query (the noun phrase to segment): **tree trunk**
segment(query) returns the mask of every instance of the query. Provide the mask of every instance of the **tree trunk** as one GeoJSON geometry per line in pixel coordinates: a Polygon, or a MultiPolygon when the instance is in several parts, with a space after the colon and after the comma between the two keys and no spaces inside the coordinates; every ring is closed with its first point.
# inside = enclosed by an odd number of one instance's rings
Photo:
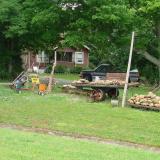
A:
{"type": "Polygon", "coordinates": [[[143,54],[145,58],[157,66],[159,73],[159,78],[158,83],[160,87],[160,57],[159,59],[154,57],[147,52],[146,52],[143,54]]]}
{"type": "Polygon", "coordinates": [[[159,59],[153,56],[147,52],[143,52],[145,53],[142,53],[144,57],[152,63],[154,64],[159,68],[160,67],[160,63],[159,59]]]}
{"type": "Polygon", "coordinates": [[[9,47],[11,55],[10,54],[10,59],[8,63],[8,70],[9,74],[11,74],[13,69],[12,58],[12,56],[14,52],[14,43],[12,38],[10,41],[9,39],[9,47]]]}
{"type": "Polygon", "coordinates": [[[160,66],[158,68],[159,72],[159,76],[158,79],[159,77],[158,81],[159,87],[160,85],[160,66]]]}
{"type": "MultiPolygon", "coordinates": [[[[158,40],[158,48],[157,46],[158,50],[159,62],[160,64],[160,20],[157,20],[156,27],[156,33],[158,40]]],[[[160,85],[160,66],[158,67],[159,71],[159,87],[160,85]]]]}
{"type": "Polygon", "coordinates": [[[11,58],[8,65],[8,70],[9,74],[11,74],[13,69],[12,60],[12,56],[11,58]]]}

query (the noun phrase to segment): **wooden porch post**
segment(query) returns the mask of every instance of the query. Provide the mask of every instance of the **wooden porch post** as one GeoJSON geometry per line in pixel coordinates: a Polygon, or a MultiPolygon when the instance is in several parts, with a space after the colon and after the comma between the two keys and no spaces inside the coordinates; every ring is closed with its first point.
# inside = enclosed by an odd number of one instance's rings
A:
{"type": "Polygon", "coordinates": [[[56,52],[57,47],[53,50],[55,50],[54,54],[55,52],[54,56],[54,60],[51,73],[49,79],[48,88],[47,89],[48,93],[51,93],[52,89],[53,81],[54,73],[57,62],[57,50],[56,52]]]}

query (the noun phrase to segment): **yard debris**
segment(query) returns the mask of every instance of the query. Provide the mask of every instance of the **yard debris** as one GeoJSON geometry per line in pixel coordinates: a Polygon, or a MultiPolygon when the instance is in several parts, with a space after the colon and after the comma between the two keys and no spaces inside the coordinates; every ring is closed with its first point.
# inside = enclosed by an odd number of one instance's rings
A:
{"type": "Polygon", "coordinates": [[[153,108],[155,107],[160,109],[160,96],[157,96],[151,92],[149,92],[148,95],[136,95],[130,98],[128,101],[129,104],[132,105],[143,106],[141,107],[151,108],[149,107],[153,108]]]}
{"type": "MultiPolygon", "coordinates": [[[[125,81],[121,80],[115,80],[117,79],[109,80],[97,80],[92,82],[88,82],[90,81],[83,79],[81,79],[77,81],[73,81],[72,84],[74,85],[78,84],[77,85],[81,84],[85,84],[89,85],[87,84],[92,85],[100,85],[111,86],[109,85],[114,86],[118,86],[123,87],[125,85],[125,81]]],[[[133,83],[129,83],[129,87],[134,86],[132,87],[136,86],[139,86],[139,83],[137,82],[131,82],[133,83]]]]}
{"type": "Polygon", "coordinates": [[[87,95],[88,93],[82,90],[80,90],[76,87],[70,84],[68,85],[63,85],[62,90],[63,88],[63,91],[67,93],[74,94],[87,95]]]}
{"type": "Polygon", "coordinates": [[[63,87],[61,88],[66,89],[76,89],[76,87],[69,84],[70,85],[63,85],[63,87]]]}
{"type": "Polygon", "coordinates": [[[91,83],[87,80],[85,79],[80,79],[75,81],[71,82],[74,84],[86,84],[91,83]]]}
{"type": "Polygon", "coordinates": [[[125,84],[125,81],[117,80],[96,80],[98,81],[90,82],[90,84],[96,84],[94,85],[98,84],[109,85],[116,85],[121,86],[125,84]]]}

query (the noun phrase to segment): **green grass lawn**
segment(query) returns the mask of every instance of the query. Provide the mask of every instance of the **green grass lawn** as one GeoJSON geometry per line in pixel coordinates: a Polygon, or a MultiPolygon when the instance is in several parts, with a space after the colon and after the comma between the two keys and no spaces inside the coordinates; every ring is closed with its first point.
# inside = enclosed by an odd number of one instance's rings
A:
{"type": "Polygon", "coordinates": [[[58,78],[68,80],[76,80],[80,79],[79,74],[55,74],[55,77],[58,78]]]}
{"type": "MultiPolygon", "coordinates": [[[[64,74],[62,74],[58,73],[60,74],[56,73],[55,76],[55,77],[59,79],[70,80],[76,80],[80,79],[79,74],[66,74],[68,73],[64,74]]],[[[40,74],[40,77],[47,76],[51,75],[49,74],[43,73],[45,74],[40,74]]]]}
{"type": "Polygon", "coordinates": [[[34,133],[26,133],[21,131],[17,131],[9,129],[0,129],[0,154],[1,160],[30,160],[34,159],[39,160],[108,160],[106,159],[113,160],[160,160],[160,155],[157,153],[150,152],[138,149],[130,149],[126,147],[122,147],[113,145],[102,144],[98,143],[68,138],[55,136],[51,136],[34,133]]]}
{"type": "MultiPolygon", "coordinates": [[[[101,103],[92,103],[86,98],[82,96],[68,95],[58,92],[47,95],[43,97],[37,95],[37,93],[25,92],[21,94],[17,94],[13,91],[8,88],[0,86],[0,123],[7,124],[14,124],[33,127],[45,128],[67,132],[86,135],[125,141],[160,146],[160,113],[158,112],[135,110],[137,109],[115,107],[113,108],[108,101],[101,103]]],[[[141,91],[143,93],[148,90],[145,88],[136,88],[134,92],[141,91]]]]}

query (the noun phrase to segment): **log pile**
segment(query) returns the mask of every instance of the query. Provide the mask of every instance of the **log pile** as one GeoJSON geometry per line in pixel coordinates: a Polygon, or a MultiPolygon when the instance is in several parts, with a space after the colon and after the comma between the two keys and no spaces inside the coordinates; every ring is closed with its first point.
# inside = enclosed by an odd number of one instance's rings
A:
{"type": "MultiPolygon", "coordinates": [[[[91,82],[88,82],[90,81],[83,79],[79,79],[81,80],[73,81],[72,84],[74,85],[78,84],[76,85],[82,85],[80,84],[84,85],[82,84],[93,85],[91,86],[96,85],[94,86],[98,85],[108,86],[112,85],[110,86],[115,86],[124,87],[125,83],[125,81],[121,80],[115,80],[117,79],[109,80],[99,80],[91,82]]],[[[133,83],[129,83],[128,86],[130,87],[134,86],[132,87],[136,86],[139,86],[139,83],[137,82],[131,82],[133,83]]]]}
{"type": "Polygon", "coordinates": [[[62,89],[76,89],[76,87],[69,84],[70,85],[63,85],[62,89]]]}
{"type": "Polygon", "coordinates": [[[78,79],[80,80],[76,80],[71,83],[75,84],[89,84],[90,82],[88,80],[84,79],[78,79]]]}
{"type": "Polygon", "coordinates": [[[83,79],[79,79],[81,80],[73,81],[72,84],[84,84],[99,85],[118,85],[123,86],[125,83],[125,81],[117,80],[99,80],[92,82],[87,81],[89,80],[83,79]]]}
{"type": "Polygon", "coordinates": [[[96,80],[98,81],[90,82],[90,84],[97,85],[113,85],[124,86],[125,82],[126,81],[116,80],[96,80]]]}
{"type": "Polygon", "coordinates": [[[70,85],[63,85],[62,90],[66,93],[75,94],[88,95],[88,92],[84,91],[85,90],[80,90],[76,87],[69,84],[70,85]]]}
{"type": "Polygon", "coordinates": [[[130,105],[135,105],[149,108],[153,108],[155,107],[160,109],[160,96],[157,96],[151,92],[149,92],[148,95],[136,95],[129,99],[128,102],[130,105]]]}

